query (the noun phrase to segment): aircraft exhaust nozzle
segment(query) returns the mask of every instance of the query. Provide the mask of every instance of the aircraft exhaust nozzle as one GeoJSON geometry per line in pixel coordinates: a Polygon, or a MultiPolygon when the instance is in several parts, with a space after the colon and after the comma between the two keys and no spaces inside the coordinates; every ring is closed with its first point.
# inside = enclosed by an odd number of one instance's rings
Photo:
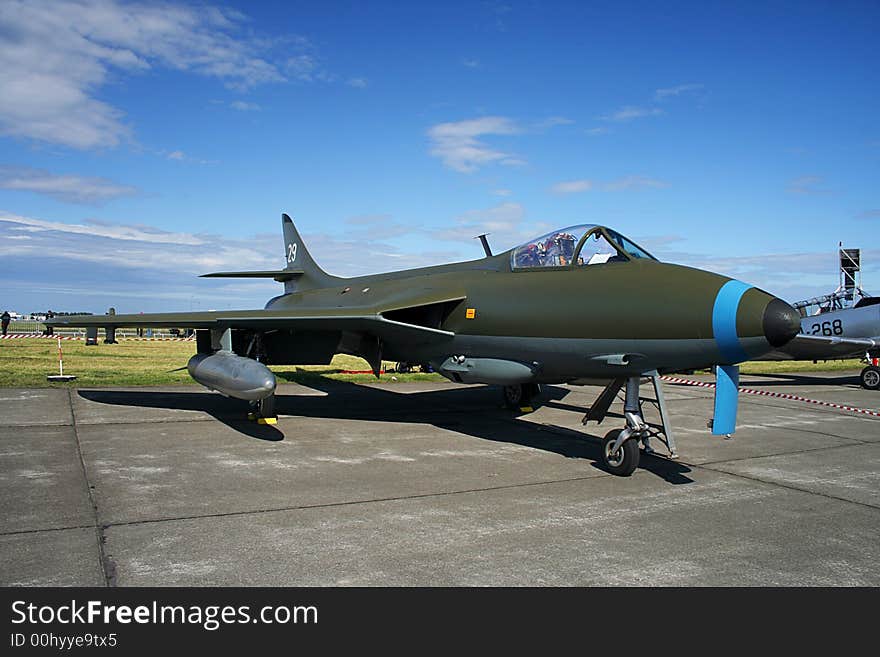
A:
{"type": "Polygon", "coordinates": [[[800,332],[800,315],[792,306],[778,298],[774,298],[766,307],[763,314],[762,323],[764,334],[769,344],[775,347],[780,347],[786,344],[800,332]]]}
{"type": "Polygon", "coordinates": [[[274,393],[276,386],[275,376],[265,365],[253,359],[242,357],[230,352],[220,351],[213,354],[196,354],[188,361],[187,368],[190,376],[200,384],[227,396],[248,401],[259,401],[274,393]]]}

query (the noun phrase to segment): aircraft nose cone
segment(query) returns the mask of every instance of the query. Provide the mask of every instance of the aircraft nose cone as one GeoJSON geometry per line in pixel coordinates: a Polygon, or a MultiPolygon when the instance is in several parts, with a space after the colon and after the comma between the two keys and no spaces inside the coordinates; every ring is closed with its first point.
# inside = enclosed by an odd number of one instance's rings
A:
{"type": "Polygon", "coordinates": [[[800,332],[800,315],[791,305],[775,297],[765,308],[762,321],[763,331],[768,343],[774,347],[780,347],[786,344],[800,332]]]}

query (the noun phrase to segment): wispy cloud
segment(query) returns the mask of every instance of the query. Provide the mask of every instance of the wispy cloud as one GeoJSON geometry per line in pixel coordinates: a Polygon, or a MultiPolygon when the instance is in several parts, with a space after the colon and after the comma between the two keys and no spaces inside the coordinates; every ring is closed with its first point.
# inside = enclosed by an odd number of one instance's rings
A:
{"type": "Polygon", "coordinates": [[[558,194],[564,194],[581,193],[593,189],[594,185],[593,181],[586,179],[582,179],[580,180],[576,180],[561,182],[556,184],[551,187],[551,192],[558,194]]]}
{"type": "Polygon", "coordinates": [[[112,224],[101,222],[91,222],[87,224],[70,224],[26,217],[0,211],[0,221],[6,224],[7,234],[26,233],[60,233],[68,235],[87,235],[97,238],[104,238],[121,241],[132,241],[166,245],[175,244],[179,245],[196,246],[204,244],[204,239],[188,233],[174,233],[145,226],[112,224]]]}
{"type": "Polygon", "coordinates": [[[619,191],[652,188],[658,189],[668,187],[667,182],[653,178],[642,176],[628,176],[608,182],[603,185],[603,189],[607,191],[619,191]]]}
{"type": "Polygon", "coordinates": [[[694,93],[703,90],[704,86],[705,85],[693,83],[683,84],[671,87],[657,89],[654,94],[654,99],[657,101],[662,101],[685,94],[694,93]]]}
{"type": "MultiPolygon", "coordinates": [[[[688,250],[688,238],[675,235],[649,237],[630,235],[662,261],[681,264],[718,273],[748,282],[792,302],[832,291],[836,285],[836,248],[820,252],[771,253],[740,255],[717,253],[711,255],[688,250]]],[[[862,250],[863,263],[874,263],[868,266],[874,271],[880,271],[880,249],[862,250]]]]}
{"type": "Polygon", "coordinates": [[[288,75],[268,59],[270,40],[254,38],[244,30],[245,18],[237,11],[201,6],[123,3],[117,0],[8,0],[0,5],[0,33],[4,34],[0,57],[0,134],[52,143],[79,149],[113,147],[132,136],[121,110],[98,98],[99,92],[121,73],[136,73],[162,67],[217,79],[230,89],[247,90],[261,84],[286,81],[288,75]]]}
{"type": "Polygon", "coordinates": [[[497,116],[488,116],[479,118],[439,124],[430,128],[427,133],[431,143],[430,154],[439,158],[449,168],[465,173],[472,173],[482,166],[494,163],[509,165],[524,165],[524,159],[510,153],[494,149],[478,138],[487,135],[511,135],[521,132],[515,122],[508,118],[497,116]]]}
{"type": "Polygon", "coordinates": [[[356,77],[350,78],[345,83],[352,87],[359,89],[363,89],[368,87],[369,83],[367,79],[362,77],[356,77]]]}
{"type": "Polygon", "coordinates": [[[390,214],[380,214],[376,215],[362,215],[351,217],[345,220],[346,224],[353,227],[346,230],[346,236],[356,240],[364,240],[368,242],[374,240],[382,240],[394,238],[419,232],[417,227],[396,222],[390,214]]]}
{"type": "Polygon", "coordinates": [[[465,58],[461,60],[463,66],[474,69],[480,67],[480,61],[476,59],[471,59],[465,58]]]}
{"type": "Polygon", "coordinates": [[[583,179],[560,182],[551,187],[550,191],[556,194],[569,194],[580,193],[592,190],[611,192],[652,188],[658,189],[668,187],[667,183],[661,180],[644,176],[638,176],[634,175],[603,182],[594,181],[589,179],[583,179]]]}
{"type": "MultiPolygon", "coordinates": [[[[233,238],[220,235],[181,233],[146,226],[93,221],[70,224],[0,211],[0,256],[8,269],[4,281],[4,303],[32,310],[46,307],[103,311],[109,304],[124,312],[240,307],[258,308],[279,289],[276,283],[261,281],[254,282],[197,280],[198,274],[223,270],[270,270],[284,265],[284,252],[280,232],[233,238]],[[51,257],[51,267],[34,267],[33,262],[44,262],[51,257]]],[[[387,216],[380,215],[351,218],[349,232],[312,232],[299,227],[310,252],[326,270],[336,275],[351,276],[442,263],[461,258],[457,250],[437,248],[433,241],[425,251],[387,242],[388,230],[382,236],[377,228],[388,227],[387,216]]],[[[266,226],[279,227],[277,221],[267,221],[266,226]]]]}
{"type": "Polygon", "coordinates": [[[575,123],[575,121],[566,117],[560,116],[552,116],[536,123],[535,127],[540,130],[544,130],[559,126],[567,125],[571,125],[575,123]]]}
{"type": "Polygon", "coordinates": [[[647,107],[627,105],[612,113],[599,117],[600,120],[612,122],[628,122],[637,119],[647,117],[660,115],[664,113],[662,109],[654,107],[647,107]]]}
{"type": "Polygon", "coordinates": [[[239,100],[229,102],[229,107],[238,111],[258,111],[262,108],[258,104],[239,100]]]}
{"type": "Polygon", "coordinates": [[[336,80],[336,76],[331,73],[324,68],[316,55],[309,53],[303,53],[287,58],[283,65],[283,70],[288,77],[299,82],[309,83],[314,82],[332,82],[336,80]]]}
{"type": "Polygon", "coordinates": [[[790,181],[786,189],[790,193],[805,195],[818,194],[826,194],[830,191],[819,186],[825,181],[821,176],[811,175],[804,175],[790,181]]]}
{"type": "Polygon", "coordinates": [[[525,211],[523,206],[514,202],[506,202],[491,208],[467,211],[456,218],[455,224],[451,227],[431,232],[431,237],[436,240],[463,242],[471,242],[477,235],[488,233],[493,235],[493,245],[500,244],[506,248],[533,236],[536,231],[540,232],[546,224],[541,223],[524,225],[525,211]]]}
{"type": "Polygon", "coordinates": [[[608,134],[612,131],[606,127],[594,127],[584,131],[586,135],[593,137],[608,134]]]}
{"type": "Polygon", "coordinates": [[[44,195],[69,203],[90,204],[99,205],[116,198],[134,195],[138,192],[137,188],[116,183],[104,178],[82,176],[70,174],[54,174],[44,170],[22,167],[0,166],[0,189],[26,191],[44,195]]]}

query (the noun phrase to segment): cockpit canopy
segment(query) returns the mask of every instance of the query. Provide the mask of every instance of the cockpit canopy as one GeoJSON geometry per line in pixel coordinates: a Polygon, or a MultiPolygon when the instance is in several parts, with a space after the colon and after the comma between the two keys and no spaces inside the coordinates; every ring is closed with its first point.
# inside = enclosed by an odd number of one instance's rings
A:
{"type": "Polygon", "coordinates": [[[584,224],[553,231],[519,246],[511,252],[511,269],[582,266],[645,259],[656,260],[653,256],[617,232],[606,227],[592,224],[584,224]]]}

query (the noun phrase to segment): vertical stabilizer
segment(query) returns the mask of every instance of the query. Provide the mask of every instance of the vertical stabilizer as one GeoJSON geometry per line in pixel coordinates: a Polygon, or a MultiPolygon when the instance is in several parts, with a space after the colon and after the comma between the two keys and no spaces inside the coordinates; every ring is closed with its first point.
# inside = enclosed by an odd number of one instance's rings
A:
{"type": "Polygon", "coordinates": [[[282,214],[282,224],[286,264],[284,269],[303,273],[300,276],[285,282],[285,294],[299,290],[318,287],[332,284],[335,277],[329,275],[318,266],[308,251],[291,218],[286,214],[282,214]]]}

